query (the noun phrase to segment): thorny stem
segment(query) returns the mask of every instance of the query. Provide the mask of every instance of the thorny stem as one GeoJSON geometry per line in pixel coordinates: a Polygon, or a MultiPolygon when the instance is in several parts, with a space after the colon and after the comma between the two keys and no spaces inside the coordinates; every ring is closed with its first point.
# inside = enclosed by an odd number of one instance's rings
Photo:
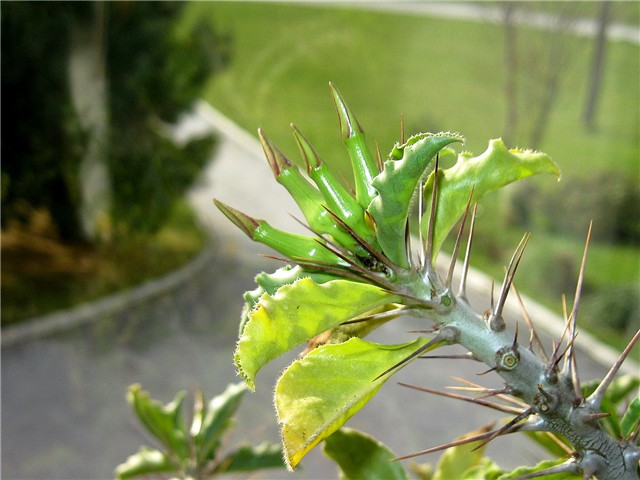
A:
{"type": "MultiPolygon", "coordinates": [[[[553,472],[579,472],[586,478],[596,477],[601,480],[634,480],[638,478],[637,470],[640,448],[630,442],[613,439],[597,421],[605,416],[599,410],[605,393],[624,360],[640,337],[639,330],[602,382],[588,399],[582,399],[580,384],[575,366],[575,351],[573,344],[576,337],[576,323],[587,248],[584,255],[573,310],[567,317],[565,332],[555,347],[550,359],[541,359],[529,348],[522,348],[506,329],[502,317],[502,310],[528,239],[528,234],[522,239],[511,260],[496,304],[492,306],[490,314],[484,318],[472,310],[466,299],[466,279],[473,232],[474,209],[459,294],[451,301],[449,273],[445,285],[441,285],[431,262],[433,236],[430,227],[421,257],[425,262],[416,267],[422,271],[420,277],[429,287],[417,286],[405,290],[407,296],[419,297],[426,291],[432,292],[427,301],[430,308],[421,310],[422,315],[433,320],[439,331],[433,341],[443,340],[439,335],[447,331],[447,343],[457,343],[466,348],[474,358],[486,364],[490,371],[495,371],[504,379],[508,393],[522,400],[527,406],[502,428],[479,435],[473,439],[484,444],[501,435],[522,430],[547,432],[563,435],[575,448],[574,457],[553,472]],[[564,369],[557,368],[562,357],[566,357],[564,369]],[[568,338],[563,348],[563,339],[568,332],[568,338]]],[[[401,458],[408,458],[472,441],[465,439],[401,458]]],[[[437,193],[437,169],[434,184],[431,212],[435,212],[435,197],[437,193]]],[[[397,368],[421,353],[421,349],[384,373],[397,368]]],[[[531,332],[530,348],[534,341],[540,344],[529,321],[531,332]]],[[[457,396],[465,400],[480,403],[479,399],[457,396]]],[[[501,408],[496,404],[488,403],[490,408],[501,408]]],[[[440,392],[433,392],[440,395],[455,396],[440,392]]]]}

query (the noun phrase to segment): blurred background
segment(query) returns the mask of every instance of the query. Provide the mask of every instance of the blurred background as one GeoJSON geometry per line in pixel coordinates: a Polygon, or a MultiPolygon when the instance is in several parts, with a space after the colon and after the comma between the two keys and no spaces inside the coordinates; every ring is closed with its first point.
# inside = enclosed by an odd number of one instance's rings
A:
{"type": "MultiPolygon", "coordinates": [[[[2,332],[35,318],[104,297],[175,270],[210,249],[215,260],[189,284],[148,304],[105,317],[81,328],[2,348],[2,467],[5,478],[104,478],[140,444],[123,398],[127,385],[139,381],[167,402],[178,389],[203,386],[210,397],[234,379],[231,357],[244,290],[253,289],[252,275],[274,265],[239,256],[202,222],[186,196],[216,157],[221,139],[205,129],[174,139],[175,126],[201,98],[251,133],[261,126],[292,160],[300,159],[288,125],[293,121],[326,160],[348,180],[350,173],[327,83],[335,82],[364,127],[372,150],[378,146],[384,156],[401,136],[400,115],[407,135],[423,131],[458,131],[468,139],[463,149],[481,154],[490,138],[502,137],[509,146],[546,151],[560,165],[563,180],[536,178],[487,197],[479,214],[474,256],[474,266],[498,279],[523,231],[533,232],[517,281],[519,290],[560,314],[562,292],[571,303],[589,221],[594,222],[580,318],[581,326],[618,350],[638,327],[640,306],[640,2],[582,2],[243,3],[239,2],[5,2],[2,6],[2,332]]],[[[242,196],[243,170],[224,180],[242,196]]],[[[271,380],[266,381],[264,401],[269,402],[271,380]]]]}

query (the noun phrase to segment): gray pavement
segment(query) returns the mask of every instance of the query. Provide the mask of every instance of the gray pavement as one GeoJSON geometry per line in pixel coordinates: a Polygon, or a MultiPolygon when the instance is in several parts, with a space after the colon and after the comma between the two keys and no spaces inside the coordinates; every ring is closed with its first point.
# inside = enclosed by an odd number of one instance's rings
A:
{"type": "MultiPolygon", "coordinates": [[[[223,390],[228,383],[238,381],[232,362],[243,291],[254,288],[252,277],[261,270],[273,271],[279,264],[256,255],[267,250],[249,241],[213,207],[213,196],[253,215],[269,219],[276,226],[293,230],[301,228],[288,214],[298,211],[286,192],[274,181],[256,140],[203,103],[199,105],[187,131],[214,128],[222,137],[214,159],[190,195],[204,225],[211,230],[215,248],[205,266],[194,273],[192,279],[123,310],[104,311],[94,320],[65,331],[54,330],[2,347],[2,477],[9,479],[110,479],[114,467],[144,443],[150,443],[138,427],[123,398],[128,385],[138,382],[155,397],[167,402],[180,389],[194,390],[199,385],[209,397],[223,390]]],[[[496,376],[477,377],[483,366],[470,361],[420,360],[400,371],[348,425],[378,437],[399,454],[406,454],[449,441],[456,436],[501,418],[492,411],[415,392],[398,386],[396,381],[439,389],[452,384],[451,375],[480,381],[488,386],[500,386],[496,376]]],[[[271,399],[275,378],[294,355],[289,355],[267,366],[258,377],[257,392],[246,396],[238,416],[238,427],[229,442],[279,440],[271,399]]],[[[487,453],[506,468],[535,463],[545,456],[522,436],[494,440],[487,453]]],[[[614,354],[594,343],[583,349],[584,336],[579,336],[580,364],[583,379],[601,377],[614,354]]],[[[426,327],[419,320],[406,318],[384,326],[371,338],[390,343],[412,340],[415,335],[409,331],[426,327]]],[[[336,478],[335,468],[317,448],[303,460],[303,470],[295,478],[311,479],[336,478]]],[[[487,306],[489,286],[481,274],[473,272],[470,287],[479,293],[470,300],[480,308],[487,306]]],[[[534,320],[546,318],[544,323],[555,324],[543,308],[527,303],[534,320]]],[[[250,478],[293,478],[286,472],[268,471],[250,478]]],[[[520,318],[518,313],[508,309],[508,318],[520,318]]],[[[418,460],[435,462],[437,454],[418,460]]]]}

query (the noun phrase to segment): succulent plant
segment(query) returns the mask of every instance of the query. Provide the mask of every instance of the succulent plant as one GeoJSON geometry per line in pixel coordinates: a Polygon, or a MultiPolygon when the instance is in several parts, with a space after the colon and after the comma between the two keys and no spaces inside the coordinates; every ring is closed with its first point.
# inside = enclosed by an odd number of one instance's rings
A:
{"type": "MultiPolygon", "coordinates": [[[[343,138],[351,162],[354,186],[351,190],[335,177],[305,137],[293,126],[293,131],[307,168],[306,175],[259,130],[260,139],[276,180],[288,190],[301,209],[310,232],[308,236],[284,232],[215,200],[216,206],[248,236],[275,249],[288,264],[272,274],[261,273],[256,279],[259,287],[246,295],[235,359],[238,372],[252,390],[257,372],[271,360],[306,342],[308,349],[281,374],[275,389],[275,405],[282,432],[285,461],[292,470],[311,449],[330,436],[370,400],[394,373],[427,351],[459,343],[469,351],[468,355],[502,377],[506,386],[499,390],[479,390],[483,396],[517,397],[520,406],[508,406],[486,399],[434,392],[479,403],[514,416],[503,427],[471,436],[462,441],[487,443],[497,437],[516,432],[543,432],[566,439],[571,456],[567,461],[526,474],[523,478],[561,472],[577,472],[585,478],[616,479],[638,479],[639,400],[630,405],[624,429],[613,435],[600,421],[611,413],[602,407],[607,391],[627,355],[640,336],[638,332],[607,375],[587,396],[577,374],[574,344],[586,249],[573,308],[567,316],[565,333],[547,356],[531,322],[528,345],[507,329],[502,311],[530,235],[524,235],[509,263],[502,286],[487,313],[476,313],[468,302],[466,288],[477,203],[486,193],[541,172],[561,176],[558,166],[545,154],[530,150],[508,149],[500,139],[491,140],[486,151],[477,157],[464,151],[450,168],[440,168],[440,157],[455,155],[450,145],[465,142],[461,135],[449,132],[416,134],[394,146],[386,161],[369,153],[361,126],[335,86],[330,84],[343,138]],[[404,314],[432,321],[432,334],[401,345],[376,344],[363,339],[370,331],[404,314]],[[447,235],[460,222],[451,263],[444,279],[435,270],[435,259],[447,235]],[[470,225],[459,288],[454,292],[453,275],[468,218],[470,225]]],[[[451,443],[427,451],[448,448],[451,443]]]]}

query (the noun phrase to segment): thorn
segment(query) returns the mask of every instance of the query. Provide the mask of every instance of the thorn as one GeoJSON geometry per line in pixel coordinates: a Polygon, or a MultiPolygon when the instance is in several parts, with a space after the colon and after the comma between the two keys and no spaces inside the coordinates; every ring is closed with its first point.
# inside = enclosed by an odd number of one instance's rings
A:
{"type": "MultiPolygon", "coordinates": [[[[435,222],[438,192],[439,160],[439,153],[437,153],[435,161],[433,186],[429,221],[426,242],[426,247],[424,247],[424,252],[425,262],[422,268],[423,272],[429,275],[434,273],[433,262],[433,255],[435,228],[435,222]]],[[[424,192],[420,191],[420,196],[422,196],[424,192]]]]}
{"type": "Polygon", "coordinates": [[[405,128],[404,115],[405,114],[401,113],[401,117],[400,121],[401,125],[401,142],[399,143],[404,144],[405,142],[405,128]]]}
{"type": "Polygon", "coordinates": [[[383,290],[391,294],[399,296],[413,301],[422,306],[429,308],[434,308],[437,304],[428,300],[422,298],[408,293],[399,291],[393,289],[398,287],[394,284],[392,284],[392,288],[383,288],[383,290]]]}
{"type": "Polygon", "coordinates": [[[434,390],[428,388],[415,386],[399,382],[399,385],[423,392],[437,395],[460,400],[476,404],[497,410],[505,413],[514,414],[518,414],[522,413],[522,410],[512,407],[502,405],[495,403],[489,402],[474,398],[452,393],[434,390]]]}
{"type": "Polygon", "coordinates": [[[563,342],[568,330],[570,326],[569,320],[566,314],[566,298],[563,293],[562,299],[563,303],[563,307],[565,314],[565,326],[562,333],[560,338],[557,344],[553,341],[553,350],[551,356],[547,365],[547,371],[550,372],[555,371],[557,365],[566,351],[559,355],[560,348],[563,342]]]}
{"type": "Polygon", "coordinates": [[[595,421],[611,416],[611,413],[607,412],[599,412],[601,413],[597,413],[591,414],[588,416],[590,420],[595,420],[595,421]]]}
{"type": "Polygon", "coordinates": [[[495,307],[495,299],[494,295],[495,287],[495,280],[492,280],[491,286],[490,297],[490,309],[492,313],[495,307]]]}
{"type": "Polygon", "coordinates": [[[364,267],[363,267],[336,248],[331,244],[325,243],[324,241],[316,240],[318,244],[326,249],[348,264],[349,267],[354,271],[360,274],[362,278],[367,279],[369,282],[378,284],[379,286],[383,286],[391,292],[395,287],[395,284],[384,277],[375,273],[364,267]]]}
{"type": "Polygon", "coordinates": [[[501,428],[497,430],[472,450],[473,451],[477,450],[481,448],[490,442],[497,437],[506,433],[510,433],[510,429],[523,419],[525,419],[531,415],[533,411],[533,407],[532,406],[515,417],[506,424],[501,428]]]}
{"type": "Polygon", "coordinates": [[[373,257],[392,270],[394,269],[394,265],[392,261],[388,259],[385,255],[381,253],[364,239],[352,228],[337,215],[327,208],[323,206],[325,210],[331,217],[334,222],[344,230],[373,257]]]}
{"type": "Polygon", "coordinates": [[[569,455],[573,454],[573,450],[565,443],[557,437],[554,433],[546,431],[547,432],[543,432],[547,437],[555,443],[569,455]]]}
{"type": "Polygon", "coordinates": [[[383,163],[379,144],[377,140],[375,141],[376,149],[376,153],[375,158],[378,170],[378,172],[382,172],[384,167],[383,163]]]}
{"type": "Polygon", "coordinates": [[[407,260],[409,269],[412,269],[414,264],[412,251],[411,246],[411,238],[410,233],[409,220],[407,219],[405,226],[405,253],[407,260]]]}
{"type": "Polygon", "coordinates": [[[261,220],[256,219],[242,212],[231,207],[216,199],[213,199],[214,203],[221,212],[238,227],[250,238],[253,239],[255,231],[259,228],[261,220]]]}
{"type": "Polygon", "coordinates": [[[468,214],[470,209],[471,203],[475,188],[475,185],[473,185],[469,197],[468,202],[463,215],[456,239],[453,251],[451,257],[451,261],[445,283],[445,288],[450,291],[454,272],[462,237],[464,230],[468,214]]]}
{"type": "Polygon", "coordinates": [[[469,267],[471,249],[475,226],[475,222],[476,218],[478,204],[476,203],[473,208],[470,226],[468,239],[466,248],[460,285],[459,289],[458,298],[467,301],[466,288],[466,283],[469,267]]]}
{"type": "Polygon", "coordinates": [[[340,323],[341,326],[354,324],[358,323],[388,319],[392,319],[400,315],[405,312],[409,308],[403,306],[399,308],[365,316],[353,319],[340,323]]]}
{"type": "Polygon", "coordinates": [[[521,240],[509,263],[502,287],[498,303],[496,309],[494,312],[496,316],[501,317],[505,302],[514,279],[520,262],[530,237],[530,233],[526,233],[521,240]]]}
{"type": "MultiPolygon", "coordinates": [[[[507,386],[501,390],[489,389],[482,387],[479,385],[459,377],[451,377],[455,380],[463,384],[471,386],[476,388],[476,391],[481,392],[487,393],[500,399],[515,405],[525,408],[529,406],[528,404],[510,396],[503,394],[505,393],[509,395],[510,391],[507,386]]],[[[449,387],[455,389],[461,387],[449,387]]]]}
{"type": "Polygon", "coordinates": [[[543,388],[541,384],[537,384],[537,388],[539,392],[540,392],[547,402],[554,402],[557,400],[556,396],[548,392],[543,388]]]}
{"type": "Polygon", "coordinates": [[[543,345],[539,337],[536,332],[532,321],[527,312],[523,301],[514,283],[512,286],[513,289],[521,309],[525,322],[526,322],[530,332],[529,347],[531,351],[534,343],[535,343],[540,353],[544,357],[545,363],[549,360],[543,345]]]}
{"type": "Polygon", "coordinates": [[[475,375],[481,376],[485,375],[489,373],[497,370],[497,367],[493,367],[489,369],[480,373],[478,373],[475,375]]]}
{"type": "MultiPolygon", "coordinates": [[[[491,315],[489,319],[489,325],[493,331],[500,331],[504,329],[505,325],[502,316],[503,309],[518,267],[527,244],[530,237],[530,233],[526,233],[521,240],[510,260],[501,289],[497,305],[491,309],[491,315]]],[[[493,293],[492,295],[492,302],[493,300],[493,293]]]]}
{"type": "MultiPolygon", "coordinates": [[[[495,389],[467,387],[457,387],[451,386],[446,388],[453,390],[473,392],[476,393],[483,393],[485,394],[474,398],[478,399],[482,399],[486,398],[493,397],[499,398],[505,400],[505,394],[510,394],[511,390],[507,387],[500,389],[495,389]]],[[[511,403],[520,405],[516,402],[515,402],[511,402],[511,403]]]]}
{"type": "Polygon", "coordinates": [[[434,447],[412,454],[400,457],[395,458],[390,461],[395,461],[404,460],[427,454],[436,452],[447,449],[451,447],[463,445],[486,439],[494,433],[490,431],[485,433],[453,441],[449,443],[434,447]]]}
{"type": "MultiPolygon", "coordinates": [[[[574,302],[570,318],[571,327],[570,334],[573,339],[576,335],[578,313],[585,273],[587,256],[591,237],[593,222],[591,221],[588,230],[579,274],[574,298],[574,302]]],[[[574,348],[572,346],[568,352],[567,361],[564,366],[564,373],[570,375],[576,396],[581,399],[582,395],[578,374],[574,348]]]]}
{"type": "Polygon", "coordinates": [[[344,100],[342,96],[338,91],[333,82],[328,82],[333,96],[336,109],[338,114],[341,133],[343,140],[355,136],[355,135],[364,133],[364,131],[357,120],[355,116],[344,100]]]}
{"type": "Polygon", "coordinates": [[[565,348],[552,365],[550,365],[552,371],[556,371],[557,366],[558,364],[567,353],[567,352],[573,345],[575,341],[576,337],[572,337],[568,342],[565,348]]]}
{"type": "Polygon", "coordinates": [[[419,355],[423,352],[444,341],[440,336],[436,336],[427,343],[405,358],[391,367],[386,370],[382,373],[373,379],[373,381],[377,381],[379,379],[392,371],[397,369],[419,355]]]}
{"type": "Polygon", "coordinates": [[[321,166],[324,162],[308,141],[292,122],[290,126],[293,131],[295,139],[297,143],[306,165],[308,173],[310,173],[315,169],[321,166]]]}
{"type": "Polygon", "coordinates": [[[261,144],[266,157],[275,177],[279,177],[284,170],[293,166],[293,164],[267,137],[263,130],[259,127],[258,133],[261,144]]]}
{"type": "Polygon", "coordinates": [[[418,252],[418,261],[420,269],[424,269],[426,264],[425,249],[425,245],[423,235],[422,225],[424,213],[424,182],[421,180],[419,184],[418,191],[418,228],[419,242],[420,248],[418,252]]]}
{"type": "MultiPolygon", "coordinates": [[[[455,355],[428,355],[418,357],[424,359],[458,359],[471,360],[478,361],[476,357],[474,356],[472,352],[469,352],[465,354],[455,355]]],[[[412,333],[414,332],[409,332],[412,333]]]]}
{"type": "Polygon", "coordinates": [[[587,402],[594,410],[599,411],[601,406],[602,401],[608,388],[615,377],[621,366],[624,361],[640,338],[640,329],[639,329],[614,364],[594,392],[588,397],[587,402]]]}

